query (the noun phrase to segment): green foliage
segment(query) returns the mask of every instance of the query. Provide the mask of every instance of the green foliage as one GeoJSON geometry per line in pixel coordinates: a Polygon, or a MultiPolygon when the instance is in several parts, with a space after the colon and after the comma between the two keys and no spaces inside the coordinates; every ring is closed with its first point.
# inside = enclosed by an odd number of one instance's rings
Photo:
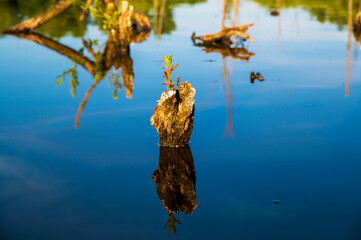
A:
{"type": "Polygon", "coordinates": [[[70,82],[71,87],[70,92],[73,97],[75,97],[76,93],[76,89],[79,84],[78,80],[78,76],[76,68],[77,68],[77,64],[74,64],[71,68],[63,72],[62,75],[59,76],[57,82],[57,86],[58,86],[64,81],[62,80],[68,76],[70,76],[71,77],[70,82]]]}
{"type": "Polygon", "coordinates": [[[167,222],[165,226],[166,229],[167,225],[169,227],[169,231],[168,236],[172,233],[174,233],[176,236],[176,223],[181,224],[181,222],[179,220],[175,219],[174,213],[172,213],[169,215],[170,217],[167,222]]]}
{"type": "Polygon", "coordinates": [[[106,9],[104,9],[103,5],[101,0],[94,0],[94,2],[91,8],[90,13],[93,18],[96,18],[101,20],[102,25],[102,29],[105,31],[109,31],[109,30],[117,28],[119,26],[118,19],[121,13],[118,7],[113,3],[112,2],[108,4],[107,5],[106,9]]]}
{"type": "Polygon", "coordinates": [[[113,91],[113,99],[117,100],[118,98],[117,93],[118,91],[123,89],[123,88],[119,81],[120,77],[119,74],[117,74],[113,72],[109,77],[109,86],[110,86],[114,88],[113,91]]]}
{"type": "Polygon", "coordinates": [[[172,67],[171,68],[172,62],[172,55],[171,55],[168,57],[164,55],[164,59],[166,68],[166,70],[160,62],[160,64],[163,69],[164,73],[163,77],[165,82],[163,85],[167,85],[167,90],[173,89],[174,83],[175,82],[171,80],[172,71],[173,71],[177,68],[179,64],[176,64],[172,67]]]}
{"type": "Polygon", "coordinates": [[[118,24],[118,19],[121,13],[120,13],[119,9],[116,8],[113,3],[109,3],[107,6],[108,10],[107,12],[104,12],[103,29],[106,30],[114,29],[118,27],[119,23],[118,24]]]}

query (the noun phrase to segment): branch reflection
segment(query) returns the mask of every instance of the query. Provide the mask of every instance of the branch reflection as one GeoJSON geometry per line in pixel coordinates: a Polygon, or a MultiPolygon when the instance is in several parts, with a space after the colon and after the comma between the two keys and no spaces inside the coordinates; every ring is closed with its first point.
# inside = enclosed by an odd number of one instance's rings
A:
{"type": "Polygon", "coordinates": [[[130,44],[135,43],[140,43],[148,39],[151,31],[151,27],[148,17],[141,13],[132,11],[132,7],[127,4],[127,2],[123,2],[122,9],[123,15],[119,19],[120,24],[118,29],[112,29],[109,33],[108,38],[104,44],[100,45],[96,39],[90,40],[81,39],[83,47],[78,51],[75,50],[54,40],[37,33],[30,31],[14,31],[7,33],[18,38],[25,39],[48,48],[70,59],[74,64],[71,68],[63,73],[59,78],[57,84],[61,84],[65,76],[70,75],[71,93],[75,96],[77,86],[79,85],[78,81],[77,68],[78,65],[82,66],[94,79],[94,82],[85,94],[76,114],[75,127],[79,128],[80,117],[93,90],[108,74],[111,69],[113,70],[109,77],[109,85],[113,87],[113,98],[117,99],[117,91],[124,87],[126,97],[131,99],[133,92],[134,86],[133,82],[134,78],[133,65],[133,61],[130,55],[130,44]],[[127,14],[132,16],[132,21],[129,25],[128,21],[127,14]],[[88,58],[85,54],[86,50],[90,56],[88,58]],[[121,68],[121,77],[117,72],[121,68]],[[117,80],[121,78],[122,84],[117,80]]]}
{"type": "MultiPolygon", "coordinates": [[[[246,32],[248,29],[256,24],[245,24],[240,26],[236,26],[239,8],[239,2],[236,0],[233,1],[234,12],[233,16],[232,27],[226,27],[225,24],[227,12],[227,7],[228,3],[227,0],[223,0],[223,7],[221,23],[221,31],[214,34],[206,34],[203,36],[197,36],[194,32],[191,37],[194,46],[202,47],[205,53],[219,53],[222,57],[222,64],[223,78],[225,86],[225,90],[227,110],[227,115],[228,119],[226,128],[224,134],[234,139],[234,131],[232,118],[231,93],[231,85],[229,77],[233,72],[233,60],[240,60],[245,62],[249,61],[251,57],[255,56],[255,53],[250,52],[245,48],[244,43],[246,41],[254,42],[246,32]],[[228,57],[231,59],[230,74],[228,73],[226,59],[228,57]]],[[[206,103],[207,106],[211,91],[209,91],[206,103]]]]}

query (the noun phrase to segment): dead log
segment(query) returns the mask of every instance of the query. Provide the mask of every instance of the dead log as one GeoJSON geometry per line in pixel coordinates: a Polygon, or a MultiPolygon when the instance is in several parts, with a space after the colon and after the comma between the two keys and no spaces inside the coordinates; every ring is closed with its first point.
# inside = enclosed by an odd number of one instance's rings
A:
{"type": "Polygon", "coordinates": [[[246,24],[241,26],[233,27],[226,27],[222,28],[222,30],[214,34],[206,34],[203,36],[195,36],[195,34],[192,35],[192,39],[195,41],[196,40],[200,40],[204,43],[211,42],[225,42],[229,41],[230,37],[234,36],[238,36],[251,42],[254,43],[254,42],[253,38],[252,40],[249,35],[245,33],[248,29],[250,27],[255,25],[255,23],[251,23],[253,24],[246,24]]]}

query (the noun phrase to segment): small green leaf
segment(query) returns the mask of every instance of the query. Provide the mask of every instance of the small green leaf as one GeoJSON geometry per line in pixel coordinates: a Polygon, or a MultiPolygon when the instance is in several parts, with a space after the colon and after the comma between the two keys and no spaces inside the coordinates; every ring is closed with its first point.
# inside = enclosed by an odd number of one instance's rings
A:
{"type": "Polygon", "coordinates": [[[174,71],[179,65],[180,64],[176,64],[172,67],[171,71],[174,71]]]}
{"type": "Polygon", "coordinates": [[[61,78],[63,77],[59,77],[56,84],[58,86],[61,84],[63,79],[61,78]]]}
{"type": "Polygon", "coordinates": [[[164,60],[166,68],[169,68],[169,59],[165,54],[164,56],[164,60]]]}
{"type": "Polygon", "coordinates": [[[115,88],[113,91],[113,99],[116,100],[118,99],[117,92],[117,91],[115,88]]]}
{"type": "Polygon", "coordinates": [[[172,56],[171,54],[168,58],[169,62],[169,66],[168,69],[172,64],[172,56]]]}

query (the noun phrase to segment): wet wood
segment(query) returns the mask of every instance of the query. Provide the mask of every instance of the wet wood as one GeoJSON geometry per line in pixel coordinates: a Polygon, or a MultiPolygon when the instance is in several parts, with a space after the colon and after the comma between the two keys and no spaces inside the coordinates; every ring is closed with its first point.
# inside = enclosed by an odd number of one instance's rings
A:
{"type": "Polygon", "coordinates": [[[161,97],[158,102],[150,121],[152,126],[156,128],[158,132],[160,146],[175,147],[181,147],[189,144],[193,128],[194,110],[195,112],[194,103],[194,97],[196,92],[189,82],[183,82],[178,85],[178,89],[171,89],[162,93],[161,97]]]}
{"type": "Polygon", "coordinates": [[[230,37],[234,36],[238,36],[251,42],[254,43],[254,40],[250,38],[250,36],[246,33],[245,33],[248,29],[250,27],[255,25],[255,23],[251,23],[253,24],[246,24],[241,26],[231,27],[223,27],[222,30],[214,34],[206,34],[203,36],[196,36],[195,33],[192,35],[192,39],[195,40],[200,40],[204,43],[211,42],[228,42],[230,37]]]}

